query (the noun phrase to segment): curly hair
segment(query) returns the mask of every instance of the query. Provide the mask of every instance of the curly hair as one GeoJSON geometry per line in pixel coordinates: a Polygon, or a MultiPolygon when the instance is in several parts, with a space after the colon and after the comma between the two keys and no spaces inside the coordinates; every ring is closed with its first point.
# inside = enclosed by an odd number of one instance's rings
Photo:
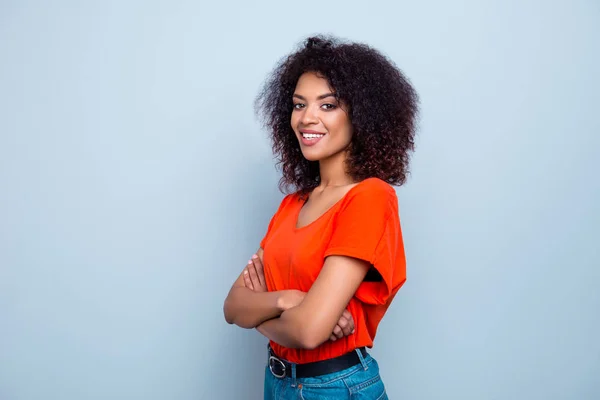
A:
{"type": "Polygon", "coordinates": [[[282,191],[290,186],[302,194],[307,194],[320,183],[319,166],[318,161],[309,161],[303,157],[299,143],[291,126],[291,118],[293,107],[292,97],[299,78],[304,72],[313,72],[326,79],[333,90],[337,99],[345,104],[353,130],[346,168],[356,182],[372,177],[377,177],[392,185],[401,185],[405,183],[409,168],[410,153],[414,150],[414,141],[416,118],[418,111],[418,96],[408,80],[393,62],[376,50],[363,43],[346,43],[334,37],[316,36],[309,37],[299,49],[281,60],[270,75],[256,99],[255,109],[270,132],[274,154],[283,174],[279,186],[282,191]]]}

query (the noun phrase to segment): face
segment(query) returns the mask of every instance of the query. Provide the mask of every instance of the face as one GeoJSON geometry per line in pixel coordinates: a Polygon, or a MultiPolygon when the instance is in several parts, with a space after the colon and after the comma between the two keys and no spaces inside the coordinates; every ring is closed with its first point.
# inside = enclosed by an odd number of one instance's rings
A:
{"type": "Polygon", "coordinates": [[[340,155],[344,156],[352,138],[352,127],[344,104],[340,104],[336,99],[334,93],[327,80],[310,71],[300,77],[297,83],[293,97],[293,110],[291,120],[291,125],[300,144],[301,150],[305,158],[311,161],[322,161],[340,155]]]}

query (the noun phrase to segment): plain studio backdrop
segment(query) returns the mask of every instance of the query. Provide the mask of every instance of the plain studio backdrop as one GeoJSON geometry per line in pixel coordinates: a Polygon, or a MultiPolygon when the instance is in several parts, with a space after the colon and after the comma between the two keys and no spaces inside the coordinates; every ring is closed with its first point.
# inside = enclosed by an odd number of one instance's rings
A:
{"type": "Polygon", "coordinates": [[[282,197],[267,135],[253,113],[253,100],[274,64],[307,35],[323,32],[373,45],[394,60],[419,91],[422,109],[411,177],[398,191],[409,278],[382,322],[373,352],[380,362],[390,398],[417,400],[591,400],[600,398],[600,154],[600,4],[596,1],[575,1],[263,2],[133,1],[88,2],[0,1],[0,400],[131,400],[260,399],[266,356],[266,340],[257,333],[226,325],[221,310],[227,291],[257,246],[282,197]]]}

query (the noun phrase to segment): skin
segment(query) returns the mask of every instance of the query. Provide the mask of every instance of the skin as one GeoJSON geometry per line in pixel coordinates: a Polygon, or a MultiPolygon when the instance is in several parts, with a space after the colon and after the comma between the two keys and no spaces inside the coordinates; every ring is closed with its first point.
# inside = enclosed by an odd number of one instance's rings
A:
{"type": "MultiPolygon", "coordinates": [[[[262,269],[262,249],[259,250],[235,283],[226,300],[224,310],[228,322],[247,327],[255,323],[256,329],[263,335],[284,347],[314,349],[326,341],[341,337],[348,331],[347,308],[349,302],[365,277],[370,265],[365,261],[349,257],[332,255],[326,258],[321,272],[307,293],[291,290],[276,292],[267,292],[262,269]]],[[[305,73],[298,80],[293,99],[294,108],[290,122],[305,158],[319,162],[321,183],[313,190],[299,215],[297,227],[305,226],[315,220],[357,184],[347,172],[345,166],[347,152],[352,140],[352,126],[346,111],[346,105],[338,101],[327,80],[314,73],[305,73]],[[325,134],[313,147],[302,144],[302,133],[305,129],[325,134]]]]}
{"type": "MultiPolygon", "coordinates": [[[[307,293],[296,290],[287,290],[271,292],[267,291],[262,260],[263,250],[259,249],[249,262],[233,285],[225,302],[224,311],[227,322],[248,329],[255,328],[266,320],[279,316],[282,312],[300,304],[307,293]]],[[[350,313],[345,310],[329,338],[334,341],[340,338],[354,333],[354,322],[350,313]]]]}
{"type": "MultiPolygon", "coordinates": [[[[346,157],[346,150],[350,145],[352,137],[352,126],[346,111],[347,106],[336,99],[335,92],[329,85],[327,80],[314,73],[305,73],[298,80],[293,97],[293,110],[291,120],[291,126],[299,142],[303,156],[310,161],[319,161],[321,173],[334,174],[342,183],[353,181],[346,173],[344,166],[344,161],[346,157]],[[315,146],[307,146],[302,143],[301,139],[304,129],[326,134],[315,146]]],[[[326,178],[321,174],[322,181],[326,178]]]]}
{"type": "MultiPolygon", "coordinates": [[[[245,286],[257,292],[267,292],[268,290],[266,284],[262,262],[258,256],[254,255],[243,272],[245,286]]],[[[343,337],[354,333],[354,322],[351,313],[345,309],[342,315],[336,325],[329,339],[333,341],[343,337]]],[[[291,297],[288,302],[283,304],[283,308],[286,310],[299,305],[304,298],[306,294],[305,292],[297,291],[296,295],[291,297]]]]}

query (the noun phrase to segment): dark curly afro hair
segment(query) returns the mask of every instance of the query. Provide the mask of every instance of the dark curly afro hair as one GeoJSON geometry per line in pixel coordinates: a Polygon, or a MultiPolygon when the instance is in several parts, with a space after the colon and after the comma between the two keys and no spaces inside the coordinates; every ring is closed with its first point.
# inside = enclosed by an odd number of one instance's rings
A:
{"type": "Polygon", "coordinates": [[[353,129],[353,133],[346,166],[348,172],[357,182],[372,177],[377,177],[392,185],[402,185],[407,178],[410,154],[414,149],[415,122],[418,109],[418,96],[408,80],[392,61],[373,48],[361,43],[346,43],[334,37],[317,36],[308,38],[298,50],[284,58],[276,67],[266,82],[255,103],[257,113],[270,131],[273,144],[273,151],[283,173],[280,183],[280,189],[292,187],[301,194],[307,194],[318,185],[320,181],[318,161],[309,161],[303,157],[298,141],[291,126],[291,118],[293,107],[292,97],[299,78],[304,72],[313,72],[327,79],[338,100],[345,104],[353,129]]]}

